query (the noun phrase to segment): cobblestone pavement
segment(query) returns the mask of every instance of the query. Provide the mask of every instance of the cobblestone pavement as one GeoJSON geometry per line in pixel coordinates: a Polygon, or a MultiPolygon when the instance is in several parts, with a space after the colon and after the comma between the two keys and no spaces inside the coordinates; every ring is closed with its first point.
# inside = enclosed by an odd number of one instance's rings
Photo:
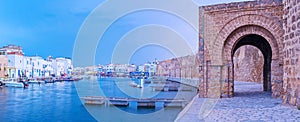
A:
{"type": "Polygon", "coordinates": [[[203,114],[204,107],[209,108],[206,102],[209,100],[202,98],[194,98],[193,102],[184,109],[179,115],[176,121],[181,122],[188,122],[209,121],[207,122],[216,121],[221,121],[232,122],[230,121],[239,122],[253,122],[276,121],[282,122],[286,121],[290,122],[295,121],[300,121],[300,110],[298,110],[294,107],[281,105],[282,101],[281,99],[277,99],[271,98],[271,93],[267,92],[263,92],[262,89],[263,89],[261,84],[245,82],[235,82],[235,97],[231,98],[226,98],[211,100],[216,102],[216,104],[212,103],[213,107],[211,111],[208,109],[208,115],[203,114]]]}

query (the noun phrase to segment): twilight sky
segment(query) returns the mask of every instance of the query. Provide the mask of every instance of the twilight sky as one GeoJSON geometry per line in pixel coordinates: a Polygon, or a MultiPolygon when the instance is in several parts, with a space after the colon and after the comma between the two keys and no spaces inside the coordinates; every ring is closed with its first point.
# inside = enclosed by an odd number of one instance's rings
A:
{"type": "MultiPolygon", "coordinates": [[[[110,8],[116,8],[111,10],[105,9],[99,13],[103,13],[107,10],[106,14],[100,15],[93,24],[100,25],[96,27],[102,27],[101,23],[105,23],[111,21],[112,23],[103,34],[96,46],[94,64],[123,63],[130,63],[141,64],[148,61],[152,61],[156,58],[162,60],[178,56],[188,55],[190,54],[177,53],[182,50],[180,46],[187,47],[193,52],[197,52],[198,44],[198,35],[193,33],[197,28],[193,29],[190,23],[182,21],[183,19],[175,15],[163,11],[153,10],[142,10],[124,14],[116,20],[109,19],[123,6],[134,6],[130,3],[121,3],[110,8]],[[145,42],[144,46],[130,46],[141,42],[145,42]],[[126,61],[116,60],[123,56],[127,56],[126,61]],[[170,44],[170,40],[175,43],[170,44]],[[187,43],[180,43],[182,41],[187,43]]],[[[82,26],[91,12],[96,11],[95,7],[99,7],[108,1],[99,0],[29,0],[0,0],[0,46],[11,44],[22,46],[26,56],[37,55],[45,58],[50,55],[57,57],[70,57],[74,56],[73,52],[75,41],[81,29],[85,29],[82,26]]],[[[239,1],[245,0],[195,0],[198,6],[239,1]]],[[[198,12],[188,13],[198,19],[198,12]]],[[[91,63],[78,63],[77,66],[91,65],[91,63]]],[[[86,38],[85,43],[89,43],[89,38],[86,38]]],[[[92,29],[90,34],[94,34],[92,29]]]]}

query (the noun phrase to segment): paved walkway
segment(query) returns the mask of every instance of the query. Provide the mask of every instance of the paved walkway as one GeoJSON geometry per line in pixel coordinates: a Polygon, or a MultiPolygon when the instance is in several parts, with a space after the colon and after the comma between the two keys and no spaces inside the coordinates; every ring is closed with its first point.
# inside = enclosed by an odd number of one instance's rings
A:
{"type": "Polygon", "coordinates": [[[192,122],[205,121],[212,122],[210,121],[243,122],[253,122],[276,121],[286,121],[290,122],[296,121],[300,122],[300,111],[295,108],[288,106],[281,105],[282,101],[279,99],[275,99],[271,98],[271,93],[265,92],[262,91],[262,85],[260,84],[245,82],[235,82],[235,97],[231,98],[214,99],[194,98],[193,102],[190,103],[179,115],[176,121],[181,122],[192,122]]]}

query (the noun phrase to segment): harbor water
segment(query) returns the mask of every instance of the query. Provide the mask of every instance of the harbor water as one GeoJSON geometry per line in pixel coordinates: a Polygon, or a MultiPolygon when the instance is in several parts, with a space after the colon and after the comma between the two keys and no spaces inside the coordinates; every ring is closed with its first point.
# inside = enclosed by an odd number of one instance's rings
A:
{"type": "Polygon", "coordinates": [[[130,98],[169,98],[184,99],[189,101],[196,95],[196,91],[178,91],[163,92],[154,90],[149,86],[152,84],[143,84],[139,79],[134,80],[121,78],[107,78],[97,79],[90,80],[82,80],[78,82],[60,82],[45,84],[31,84],[28,89],[6,87],[0,88],[0,121],[19,121],[42,122],[40,121],[49,122],[54,122],[61,121],[65,122],[72,121],[87,121],[91,122],[95,121],[110,122],[116,122],[120,121],[124,122],[139,121],[148,122],[159,121],[168,122],[174,121],[179,113],[183,109],[179,107],[165,108],[159,104],[154,108],[138,108],[136,105],[132,104],[126,107],[118,107],[103,105],[87,105],[79,98],[86,96],[102,96],[107,97],[130,98]],[[134,82],[143,86],[142,88],[131,87],[129,83],[134,82]]]}

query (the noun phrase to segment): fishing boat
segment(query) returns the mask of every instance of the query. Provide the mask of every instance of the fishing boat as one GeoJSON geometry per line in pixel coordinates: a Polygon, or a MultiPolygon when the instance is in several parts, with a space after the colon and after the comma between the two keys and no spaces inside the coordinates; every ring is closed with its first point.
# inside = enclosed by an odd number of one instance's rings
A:
{"type": "Polygon", "coordinates": [[[0,86],[4,86],[4,85],[3,81],[0,81],[0,86]]]}
{"type": "Polygon", "coordinates": [[[133,82],[129,82],[131,83],[129,85],[133,87],[142,88],[142,86],[137,84],[133,82]]]}
{"type": "Polygon", "coordinates": [[[47,79],[43,82],[48,83],[54,83],[56,81],[52,79],[47,79]]]}
{"type": "Polygon", "coordinates": [[[40,81],[36,79],[32,79],[27,82],[30,84],[37,84],[46,83],[44,81],[40,81]]]}
{"type": "Polygon", "coordinates": [[[6,87],[12,87],[21,88],[25,88],[26,87],[24,82],[20,82],[15,79],[9,79],[3,82],[4,83],[6,87]]]}

